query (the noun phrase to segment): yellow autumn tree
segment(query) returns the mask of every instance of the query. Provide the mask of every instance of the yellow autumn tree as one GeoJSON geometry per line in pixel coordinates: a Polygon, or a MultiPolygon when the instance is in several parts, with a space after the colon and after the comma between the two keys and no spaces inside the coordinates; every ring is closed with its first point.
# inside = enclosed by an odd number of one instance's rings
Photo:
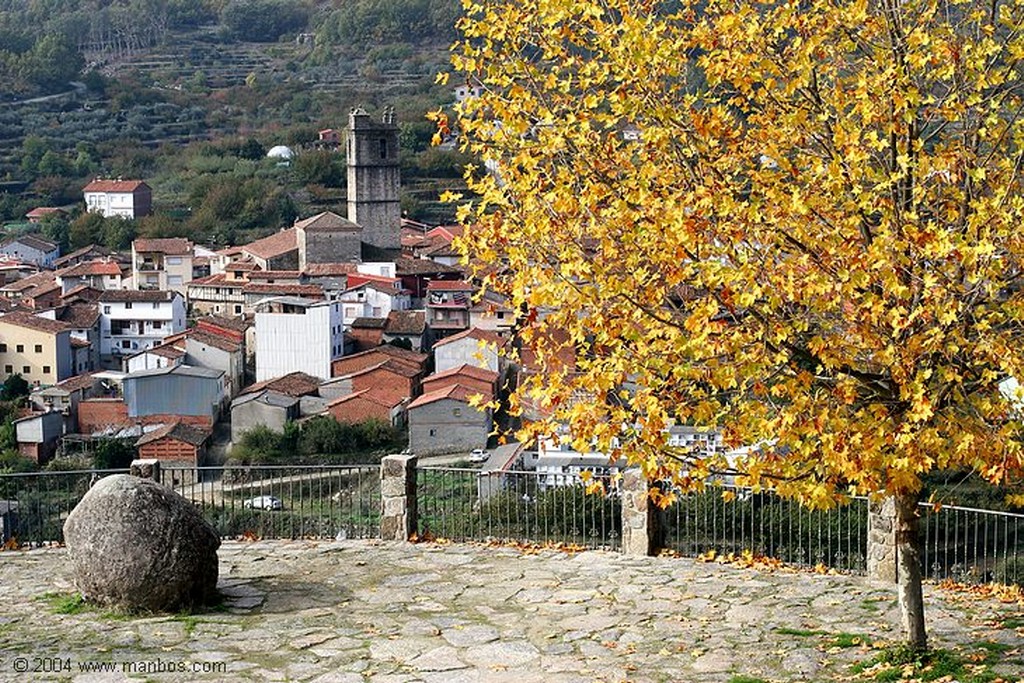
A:
{"type": "Polygon", "coordinates": [[[480,87],[481,95],[461,105],[457,125],[466,147],[486,162],[468,175],[478,199],[462,208],[462,219],[473,226],[461,244],[487,286],[506,293],[520,316],[521,335],[540,369],[519,386],[513,405],[541,406],[544,417],[525,428],[531,434],[551,433],[562,424],[576,443],[625,455],[653,479],[672,479],[679,491],[699,487],[713,471],[738,470],[741,482],[824,508],[857,495],[896,497],[902,606],[908,643],[925,647],[917,516],[922,476],[936,469],[968,468],[997,483],[1024,470],[1013,377],[1024,378],[1021,312],[1022,225],[1024,0],[848,0],[742,2],[734,0],[466,0],[452,77],[480,87]],[[667,448],[664,428],[673,422],[718,428],[729,447],[756,446],[729,461],[667,448]]]}

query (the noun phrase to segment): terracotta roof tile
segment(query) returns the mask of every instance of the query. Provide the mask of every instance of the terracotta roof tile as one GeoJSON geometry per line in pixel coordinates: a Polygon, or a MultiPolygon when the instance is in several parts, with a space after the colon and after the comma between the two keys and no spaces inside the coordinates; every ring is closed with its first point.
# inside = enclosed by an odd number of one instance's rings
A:
{"type": "Polygon", "coordinates": [[[56,384],[55,387],[68,392],[72,392],[84,389],[91,388],[98,380],[94,377],[92,373],[81,374],[74,376],[56,384]]]}
{"type": "Polygon", "coordinates": [[[69,331],[70,327],[65,323],[44,318],[26,312],[16,311],[0,317],[0,322],[48,333],[53,334],[69,331]]]}
{"type": "Polygon", "coordinates": [[[81,262],[77,264],[58,271],[57,275],[61,277],[77,277],[101,275],[114,276],[123,274],[120,264],[114,261],[103,259],[81,262]]]}
{"type": "Polygon", "coordinates": [[[282,230],[272,235],[241,246],[242,252],[261,258],[270,258],[282,255],[298,249],[296,229],[294,227],[282,230]]]}
{"type": "Polygon", "coordinates": [[[98,306],[87,304],[81,304],[77,303],[65,306],[58,314],[58,319],[73,328],[80,329],[84,329],[94,327],[99,317],[99,311],[98,306]]]}
{"type": "Polygon", "coordinates": [[[212,431],[178,421],[171,423],[145,434],[137,440],[136,447],[165,438],[169,438],[185,442],[197,447],[202,445],[212,436],[212,431]]]}
{"type": "Polygon", "coordinates": [[[468,282],[460,280],[435,280],[428,283],[427,290],[430,291],[474,291],[476,286],[468,282]]]}
{"type": "Polygon", "coordinates": [[[160,253],[174,255],[188,255],[193,253],[193,246],[192,242],[185,238],[140,238],[133,241],[133,248],[136,253],[160,253]]]}
{"type": "Polygon", "coordinates": [[[250,283],[245,284],[243,288],[243,294],[250,294],[285,295],[303,296],[319,298],[324,298],[323,288],[319,285],[282,284],[274,283],[250,283]]]}
{"type": "Polygon", "coordinates": [[[388,316],[384,334],[399,335],[422,335],[426,328],[426,320],[424,311],[391,311],[388,316]]]}
{"type": "Polygon", "coordinates": [[[95,179],[83,188],[83,192],[113,192],[117,193],[126,192],[133,192],[142,187],[149,187],[144,181],[136,180],[109,180],[95,179]]]}
{"type": "Polygon", "coordinates": [[[321,380],[305,373],[299,372],[294,372],[278,378],[274,378],[253,384],[246,388],[240,393],[243,395],[265,390],[276,392],[292,397],[315,394],[318,392],[321,380]]]}
{"type": "Polygon", "coordinates": [[[305,274],[311,277],[320,277],[346,275],[353,274],[358,272],[358,266],[354,263],[313,263],[306,265],[305,274]]]}
{"type": "Polygon", "coordinates": [[[172,301],[175,296],[181,296],[175,292],[164,290],[105,290],[100,297],[100,302],[163,302],[172,301]]]}
{"type": "Polygon", "coordinates": [[[460,384],[453,384],[442,389],[424,394],[417,398],[408,406],[409,410],[441,400],[448,399],[454,400],[468,404],[471,396],[477,396],[482,395],[480,391],[472,389],[460,384]]]}

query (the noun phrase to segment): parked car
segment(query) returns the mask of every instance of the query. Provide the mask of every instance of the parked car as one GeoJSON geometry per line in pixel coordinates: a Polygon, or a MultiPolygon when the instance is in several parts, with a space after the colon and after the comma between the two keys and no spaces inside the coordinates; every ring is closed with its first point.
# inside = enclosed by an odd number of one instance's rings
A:
{"type": "Polygon", "coordinates": [[[247,509],[266,510],[283,510],[283,504],[281,500],[274,496],[268,495],[264,495],[249,499],[243,502],[243,507],[247,509]]]}
{"type": "Polygon", "coordinates": [[[482,449],[475,449],[470,452],[469,458],[469,462],[474,463],[482,463],[487,461],[489,457],[489,453],[482,449]]]}

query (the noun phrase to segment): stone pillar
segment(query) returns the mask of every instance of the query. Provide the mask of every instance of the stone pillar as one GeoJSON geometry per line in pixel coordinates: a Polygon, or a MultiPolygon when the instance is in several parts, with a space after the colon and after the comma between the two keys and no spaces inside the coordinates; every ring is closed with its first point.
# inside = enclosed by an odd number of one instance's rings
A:
{"type": "Polygon", "coordinates": [[[622,552],[626,555],[644,556],[657,554],[663,544],[661,517],[661,511],[651,501],[649,495],[649,484],[639,469],[631,468],[623,471],[621,485],[622,552]]]}
{"type": "Polygon", "coordinates": [[[867,544],[867,574],[869,579],[890,583],[897,583],[896,510],[893,498],[889,497],[879,501],[873,501],[869,503],[867,544]]]}
{"type": "Polygon", "coordinates": [[[161,478],[160,461],[156,459],[138,459],[132,461],[130,465],[130,475],[146,479],[150,479],[158,483],[162,483],[161,478]]]}
{"type": "Polygon", "coordinates": [[[388,455],[381,461],[381,512],[380,531],[382,540],[407,541],[417,530],[416,455],[388,455]]]}

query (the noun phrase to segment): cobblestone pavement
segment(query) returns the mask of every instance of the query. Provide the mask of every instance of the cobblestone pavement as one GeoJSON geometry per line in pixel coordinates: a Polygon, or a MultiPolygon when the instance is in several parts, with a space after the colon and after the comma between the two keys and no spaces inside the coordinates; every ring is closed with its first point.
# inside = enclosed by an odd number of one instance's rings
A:
{"type": "MultiPolygon", "coordinates": [[[[220,549],[222,605],[207,612],[185,615],[132,617],[75,604],[63,549],[0,553],[0,680],[296,681],[469,683],[480,682],[702,681],[720,682],[852,680],[851,666],[876,655],[867,644],[899,639],[893,587],[872,584],[862,578],[780,570],[767,572],[675,558],[632,558],[609,552],[590,551],[573,554],[549,550],[525,554],[518,549],[467,545],[407,544],[360,541],[337,542],[228,542],[220,549]]],[[[1020,607],[985,601],[953,602],[947,593],[929,586],[927,618],[934,646],[987,646],[1002,652],[994,670],[1011,681],[1024,674],[1024,656],[1015,651],[1024,636],[1020,607]]]]}

